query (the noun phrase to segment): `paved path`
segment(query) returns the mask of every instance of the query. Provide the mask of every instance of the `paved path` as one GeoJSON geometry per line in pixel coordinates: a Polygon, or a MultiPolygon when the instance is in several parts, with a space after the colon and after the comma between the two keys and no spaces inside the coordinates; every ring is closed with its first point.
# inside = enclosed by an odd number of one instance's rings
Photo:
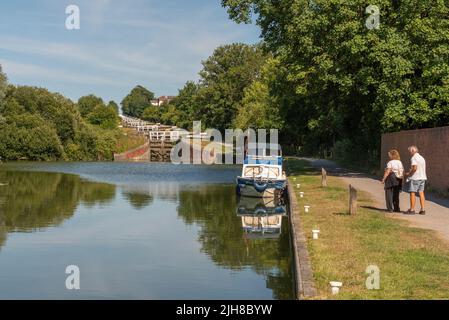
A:
{"type": "MultiPolygon", "coordinates": [[[[385,205],[384,190],[379,177],[370,177],[366,175],[344,169],[332,161],[308,158],[302,158],[311,162],[311,165],[318,168],[324,167],[328,171],[329,175],[338,176],[345,182],[352,185],[356,188],[369,193],[375,202],[376,209],[380,210],[385,209],[385,205]]],[[[409,221],[412,226],[427,229],[435,230],[444,240],[449,241],[449,200],[440,198],[429,194],[426,204],[426,216],[417,215],[406,215],[398,213],[392,214],[395,217],[409,221]]],[[[409,197],[407,193],[402,192],[400,197],[401,209],[403,211],[409,210],[409,197]]],[[[419,212],[419,197],[416,198],[417,202],[415,210],[419,212]]]]}

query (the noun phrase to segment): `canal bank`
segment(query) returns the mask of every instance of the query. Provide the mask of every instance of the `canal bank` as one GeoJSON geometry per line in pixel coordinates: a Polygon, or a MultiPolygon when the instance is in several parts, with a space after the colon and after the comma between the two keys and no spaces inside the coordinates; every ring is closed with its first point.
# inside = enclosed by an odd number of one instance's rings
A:
{"type": "MultiPolygon", "coordinates": [[[[448,285],[449,281],[449,246],[433,231],[413,227],[405,221],[397,219],[398,214],[389,214],[378,208],[370,195],[359,190],[357,215],[348,215],[348,186],[341,177],[327,175],[327,187],[321,186],[321,171],[316,170],[307,160],[289,158],[286,162],[290,181],[299,203],[297,210],[292,209],[292,217],[299,216],[300,225],[305,231],[305,237],[317,293],[316,299],[449,299],[448,285]],[[380,288],[376,289],[367,284],[373,267],[380,271],[380,288]],[[330,281],[342,282],[341,291],[336,295],[331,294],[330,281]],[[312,232],[315,228],[320,230],[319,239],[312,239],[312,232]],[[303,205],[311,206],[308,213],[303,209],[303,205]]],[[[299,229],[295,225],[295,232],[299,229]]]]}
{"type": "Polygon", "coordinates": [[[312,266],[307,247],[307,240],[299,213],[299,207],[297,197],[294,189],[295,185],[289,178],[287,191],[289,206],[289,219],[292,245],[294,261],[296,298],[300,300],[303,299],[309,299],[315,297],[317,294],[313,278],[312,266]]]}

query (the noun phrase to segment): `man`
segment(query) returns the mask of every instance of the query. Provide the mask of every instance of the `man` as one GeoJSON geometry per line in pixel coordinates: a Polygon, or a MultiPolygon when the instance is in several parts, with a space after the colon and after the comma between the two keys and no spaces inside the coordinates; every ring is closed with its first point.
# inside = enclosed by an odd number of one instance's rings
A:
{"type": "Polygon", "coordinates": [[[419,214],[424,215],[426,214],[425,209],[425,196],[424,191],[427,178],[426,173],[426,162],[424,158],[418,153],[418,148],[415,146],[410,146],[408,150],[411,156],[411,168],[409,172],[404,175],[407,179],[407,189],[406,191],[410,193],[410,209],[404,214],[415,214],[416,193],[419,193],[421,209],[419,214]]]}

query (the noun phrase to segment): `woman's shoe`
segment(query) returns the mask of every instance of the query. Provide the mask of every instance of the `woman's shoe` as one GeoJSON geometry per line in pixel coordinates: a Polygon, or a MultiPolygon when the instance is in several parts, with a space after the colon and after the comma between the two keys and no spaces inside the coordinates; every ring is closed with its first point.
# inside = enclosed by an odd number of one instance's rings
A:
{"type": "Polygon", "coordinates": [[[409,210],[411,209],[407,210],[408,211],[404,212],[404,214],[409,215],[414,215],[417,213],[413,210],[409,210]]]}
{"type": "Polygon", "coordinates": [[[418,213],[421,215],[426,215],[426,211],[424,210],[422,210],[418,213]]]}

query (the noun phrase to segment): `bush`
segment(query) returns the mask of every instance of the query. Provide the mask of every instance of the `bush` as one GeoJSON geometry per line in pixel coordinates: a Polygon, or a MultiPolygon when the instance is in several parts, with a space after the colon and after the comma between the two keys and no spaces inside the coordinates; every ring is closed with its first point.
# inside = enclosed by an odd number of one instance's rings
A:
{"type": "Polygon", "coordinates": [[[89,122],[94,125],[97,125],[104,129],[113,129],[117,127],[118,123],[118,117],[116,112],[113,108],[102,105],[97,105],[94,109],[88,116],[87,118],[89,122]]]}
{"type": "Polygon", "coordinates": [[[17,115],[7,118],[6,123],[0,127],[0,135],[2,138],[0,141],[0,157],[9,160],[23,159],[32,160],[55,160],[64,158],[64,151],[58,137],[55,129],[49,125],[39,116],[27,113],[22,115],[17,115]]]}
{"type": "MultiPolygon", "coordinates": [[[[7,160],[38,160],[42,161],[55,160],[89,161],[102,160],[112,160],[116,141],[118,118],[115,108],[112,104],[108,106],[101,104],[91,110],[88,119],[93,125],[87,123],[81,116],[76,104],[59,94],[51,93],[46,89],[22,86],[15,87],[10,85],[5,91],[5,97],[0,105],[0,157],[7,160]]],[[[89,96],[84,99],[80,99],[84,111],[90,110],[90,103],[99,99],[93,96],[89,96]]]]}

